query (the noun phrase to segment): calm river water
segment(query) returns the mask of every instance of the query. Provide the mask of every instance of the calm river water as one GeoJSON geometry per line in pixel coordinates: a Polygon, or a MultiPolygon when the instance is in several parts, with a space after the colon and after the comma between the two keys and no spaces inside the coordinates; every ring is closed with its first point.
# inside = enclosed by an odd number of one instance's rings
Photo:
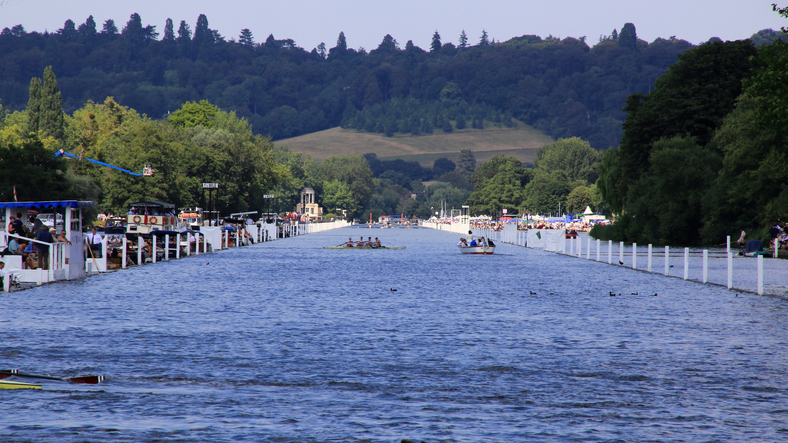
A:
{"type": "Polygon", "coordinates": [[[460,236],[426,229],[342,229],[263,244],[4,295],[0,324],[0,368],[63,376],[102,374],[108,378],[102,385],[78,385],[46,380],[42,391],[0,391],[0,441],[71,442],[161,441],[338,442],[398,442],[402,440],[437,442],[788,441],[788,302],[781,298],[756,296],[640,272],[509,245],[500,245],[493,256],[462,256],[454,245],[460,236]],[[380,236],[385,245],[406,246],[407,250],[323,250],[352,236],[380,236]]]}

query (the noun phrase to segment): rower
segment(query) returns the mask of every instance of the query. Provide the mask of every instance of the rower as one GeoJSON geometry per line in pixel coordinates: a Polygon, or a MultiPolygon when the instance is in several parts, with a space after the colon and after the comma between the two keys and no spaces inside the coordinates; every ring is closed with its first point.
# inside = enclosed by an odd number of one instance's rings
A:
{"type": "Polygon", "coordinates": [[[361,236],[359,241],[356,242],[355,246],[358,247],[363,247],[365,242],[364,241],[363,236],[361,236]]]}
{"type": "Polygon", "coordinates": [[[344,246],[349,247],[354,247],[354,243],[352,239],[352,238],[349,237],[348,241],[344,244],[344,246]]]}
{"type": "Polygon", "coordinates": [[[381,247],[381,243],[377,236],[375,239],[372,245],[375,248],[379,248],[381,247]]]}
{"type": "Polygon", "coordinates": [[[373,247],[373,243],[371,237],[368,237],[368,239],[365,243],[365,246],[368,247],[373,247]]]}

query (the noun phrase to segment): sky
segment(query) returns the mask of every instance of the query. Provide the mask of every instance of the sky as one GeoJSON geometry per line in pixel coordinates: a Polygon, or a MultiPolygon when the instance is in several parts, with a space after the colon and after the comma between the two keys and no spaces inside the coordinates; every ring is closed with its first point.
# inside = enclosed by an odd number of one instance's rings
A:
{"type": "Polygon", "coordinates": [[[282,0],[132,0],[0,0],[0,29],[22,24],[27,32],[55,32],[70,18],[78,27],[92,14],[99,30],[106,19],[113,19],[119,30],[123,28],[133,12],[139,13],[144,26],[152,24],[161,35],[167,18],[173,19],[176,31],[181,20],[185,20],[193,31],[199,14],[206,14],[211,29],[215,29],[228,40],[237,38],[243,28],[251,29],[256,42],[264,42],[270,33],[277,39],[293,39],[297,45],[309,51],[324,41],[328,49],[335,46],[339,33],[344,32],[349,48],[374,50],[388,33],[404,48],[407,40],[428,51],[434,31],[439,31],[442,43],[457,43],[461,32],[465,30],[470,44],[476,44],[485,30],[490,40],[503,41],[522,35],[586,38],[588,45],[596,45],[601,35],[608,35],[629,22],[634,24],[639,38],[648,42],[673,36],[698,45],[716,36],[724,40],[743,39],[762,29],[788,27],[788,21],[772,11],[771,3],[787,6],[786,0],[499,0],[493,2],[461,0],[282,0]]]}

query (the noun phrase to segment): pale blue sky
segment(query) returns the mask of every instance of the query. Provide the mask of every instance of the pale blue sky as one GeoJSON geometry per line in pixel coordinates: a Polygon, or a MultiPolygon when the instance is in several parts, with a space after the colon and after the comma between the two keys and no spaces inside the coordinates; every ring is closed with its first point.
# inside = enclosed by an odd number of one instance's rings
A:
{"type": "Polygon", "coordinates": [[[172,18],[176,27],[184,19],[193,30],[199,13],[207,14],[210,28],[218,30],[226,39],[236,38],[244,27],[252,30],[256,41],[261,42],[272,32],[276,39],[292,38],[298,46],[310,50],[323,41],[329,48],[335,46],[339,32],[344,31],[349,48],[375,49],[386,34],[391,34],[403,47],[408,40],[428,50],[433,32],[438,30],[444,43],[456,43],[462,30],[466,31],[470,43],[475,44],[485,29],[491,39],[504,41],[516,36],[534,34],[541,36],[574,37],[586,36],[589,44],[594,45],[602,34],[610,34],[614,28],[618,30],[627,22],[634,22],[639,37],[649,42],[657,38],[674,36],[698,44],[715,36],[727,41],[745,38],[764,28],[778,29],[788,23],[770,9],[774,0],[498,0],[494,2],[459,0],[411,0],[389,1],[365,0],[256,0],[217,1],[213,0],[141,0],[127,1],[105,0],[0,0],[0,28],[22,24],[27,31],[56,31],[69,18],[79,25],[91,14],[100,28],[104,21],[111,18],[121,30],[133,12],[140,13],[144,25],[153,25],[162,34],[166,18],[172,18]]]}

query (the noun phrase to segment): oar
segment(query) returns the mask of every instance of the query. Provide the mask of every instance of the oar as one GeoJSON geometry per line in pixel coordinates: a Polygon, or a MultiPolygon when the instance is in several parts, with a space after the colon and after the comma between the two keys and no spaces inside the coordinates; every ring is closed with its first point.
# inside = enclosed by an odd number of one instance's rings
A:
{"type": "Polygon", "coordinates": [[[74,383],[97,384],[105,380],[103,375],[95,376],[89,376],[66,378],[47,376],[21,373],[16,370],[0,370],[0,378],[7,378],[11,376],[15,376],[31,378],[45,379],[62,381],[66,381],[74,383]]]}

